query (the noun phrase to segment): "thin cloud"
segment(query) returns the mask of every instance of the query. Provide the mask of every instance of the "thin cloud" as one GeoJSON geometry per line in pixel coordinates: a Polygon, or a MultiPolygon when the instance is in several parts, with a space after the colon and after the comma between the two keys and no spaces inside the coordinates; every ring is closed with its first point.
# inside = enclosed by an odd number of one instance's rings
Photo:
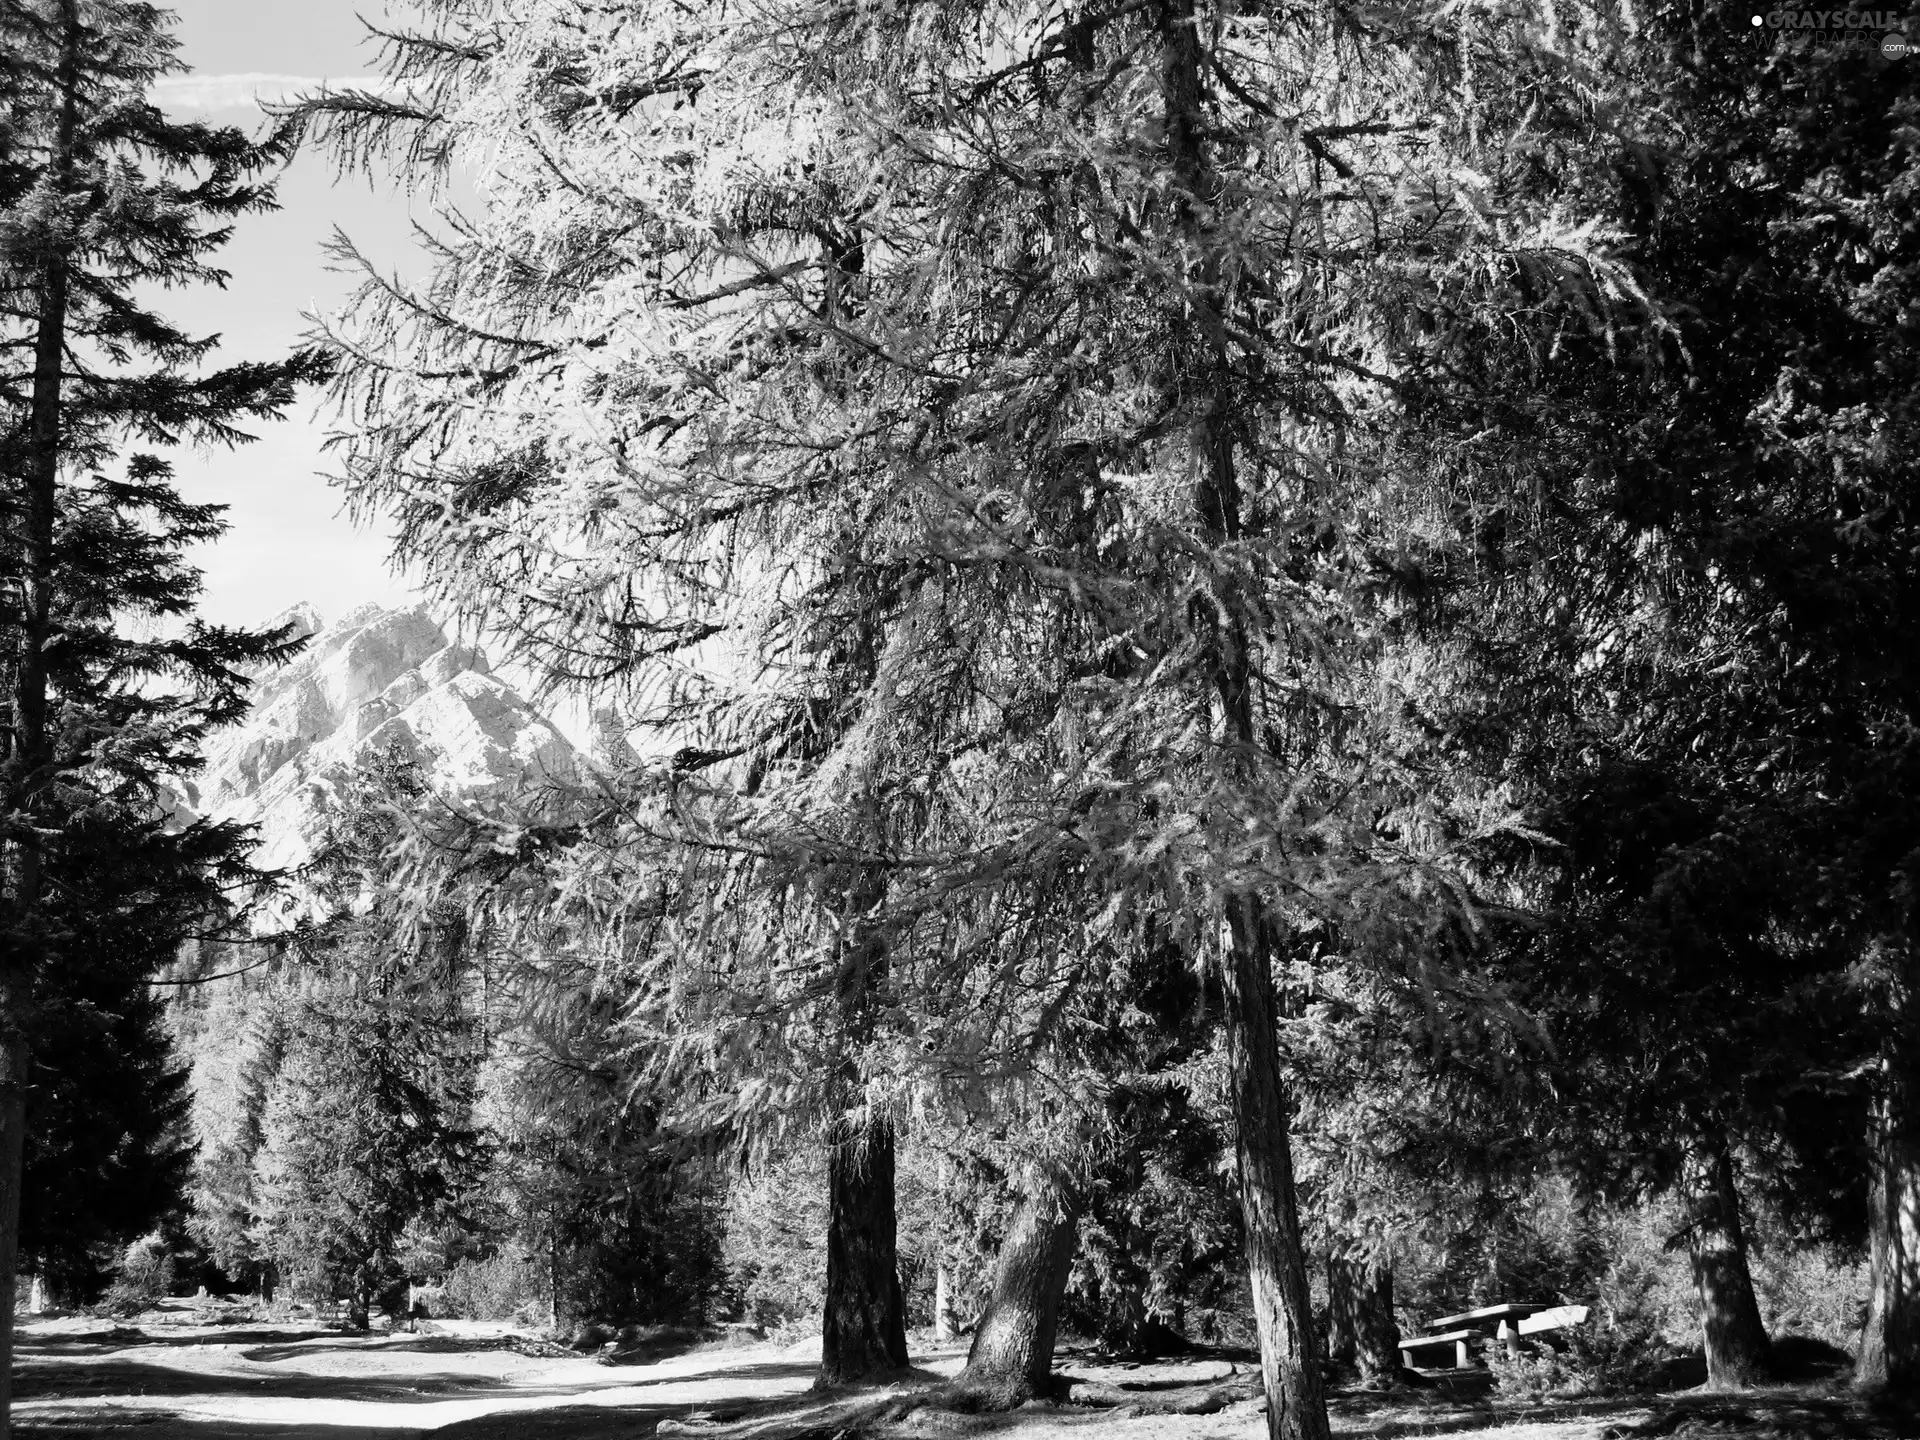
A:
{"type": "Polygon", "coordinates": [[[326,87],[381,91],[389,87],[386,80],[370,77],[327,78],[253,72],[221,75],[194,74],[164,78],[153,84],[154,101],[166,110],[204,114],[225,111],[260,109],[262,102],[274,103],[326,87]]]}

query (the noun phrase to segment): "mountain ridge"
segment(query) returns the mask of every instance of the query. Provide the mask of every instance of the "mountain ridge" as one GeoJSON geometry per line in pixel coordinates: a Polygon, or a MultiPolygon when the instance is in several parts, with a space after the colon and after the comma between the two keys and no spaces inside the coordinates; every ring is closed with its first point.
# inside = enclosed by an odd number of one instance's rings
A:
{"type": "Polygon", "coordinates": [[[583,772],[583,755],[551,721],[495,673],[484,651],[450,638],[422,605],[399,610],[368,603],[327,624],[312,605],[301,603],[276,616],[265,628],[287,626],[310,643],[300,657],[256,675],[252,710],[246,721],[209,743],[206,763],[184,796],[189,813],[258,825],[261,834],[255,862],[272,869],[297,868],[311,859],[346,782],[372,759],[394,753],[414,763],[428,788],[457,802],[484,803],[543,781],[574,782],[583,772]]]}

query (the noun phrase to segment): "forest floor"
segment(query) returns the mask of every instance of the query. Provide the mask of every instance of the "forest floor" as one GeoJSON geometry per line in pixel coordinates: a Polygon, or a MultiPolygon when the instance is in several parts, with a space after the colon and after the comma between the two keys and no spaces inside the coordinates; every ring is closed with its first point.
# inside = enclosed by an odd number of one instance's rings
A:
{"type": "MultiPolygon", "coordinates": [[[[151,1440],[394,1440],[431,1434],[439,1440],[609,1440],[656,1435],[735,1440],[920,1440],[978,1435],[1002,1440],[1258,1440],[1265,1433],[1255,1367],[1231,1358],[1200,1358],[1142,1366],[1101,1363],[1091,1354],[1069,1351],[1056,1364],[1077,1399],[995,1415],[966,1414],[941,1403],[941,1383],[959,1371],[965,1352],[951,1347],[915,1354],[915,1370],[890,1387],[841,1393],[813,1392],[819,1342],[711,1344],[640,1364],[568,1354],[504,1325],[441,1321],[422,1333],[355,1335],[310,1324],[257,1322],[208,1302],[178,1301],[124,1323],[84,1317],[22,1317],[18,1324],[14,1414],[21,1440],[75,1440],[93,1436],[151,1440]]],[[[1342,1440],[1439,1435],[1469,1440],[1631,1440],[1668,1436],[1721,1440],[1920,1436],[1915,1413],[1874,1410],[1831,1383],[1777,1388],[1729,1397],[1690,1392],[1530,1404],[1498,1403],[1481,1386],[1424,1388],[1384,1395],[1338,1391],[1332,1401],[1334,1432],[1342,1440]]]]}

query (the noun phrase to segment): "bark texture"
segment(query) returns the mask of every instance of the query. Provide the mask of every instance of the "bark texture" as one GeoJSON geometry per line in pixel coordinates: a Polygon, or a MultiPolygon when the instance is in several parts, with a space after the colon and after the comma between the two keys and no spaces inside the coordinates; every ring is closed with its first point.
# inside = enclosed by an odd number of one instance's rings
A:
{"type": "MultiPolygon", "coordinates": [[[[823,1318],[821,1386],[848,1384],[887,1375],[908,1365],[904,1300],[898,1275],[895,1180],[895,1137],[890,1119],[864,1108],[834,1122],[828,1133],[829,1225],[823,1318]]],[[[862,1075],[853,1056],[874,1031],[877,998],[888,974],[889,955],[884,938],[863,921],[884,901],[887,880],[877,868],[867,868],[853,878],[840,925],[847,939],[837,955],[836,1004],[850,1050],[841,1060],[836,1080],[839,1103],[846,1105],[860,1095],[862,1075]]]]}
{"type": "Polygon", "coordinates": [[[1384,1256],[1351,1257],[1335,1253],[1329,1257],[1329,1357],[1335,1361],[1356,1364],[1363,1384],[1375,1389],[1392,1385],[1401,1367],[1399,1344],[1401,1336],[1394,1318],[1393,1275],[1390,1261],[1384,1256]]]}
{"type": "Polygon", "coordinates": [[[895,1147],[891,1123],[877,1118],[858,1124],[842,1121],[829,1136],[829,1222],[820,1384],[827,1385],[850,1383],[903,1368],[908,1364],[903,1298],[898,1277],[895,1208],[895,1147]]]}
{"type": "Polygon", "coordinates": [[[998,1254],[990,1299],[976,1325],[966,1367],[958,1381],[959,1388],[980,1395],[996,1408],[1008,1408],[1051,1393],[1051,1367],[1059,1309],[1078,1242],[1078,1207],[1070,1192],[1049,1175],[1032,1174],[998,1254]]]}
{"type": "Polygon", "coordinates": [[[1875,1107],[1869,1211],[1870,1272],[1867,1314],[1855,1374],[1856,1384],[1865,1389],[1920,1390],[1920,1068],[1906,1051],[1912,1042],[1907,1033],[1912,1021],[1911,990],[1904,977],[1891,987],[1891,1011],[1886,1053],[1881,1066],[1881,1091],[1875,1107]]]}
{"type": "Polygon", "coordinates": [[[952,1303],[950,1269],[943,1256],[936,1264],[935,1287],[933,1306],[933,1330],[935,1342],[944,1343],[951,1342],[959,1333],[952,1303]]]}
{"type": "Polygon", "coordinates": [[[10,1422],[14,1312],[13,1300],[18,1258],[18,1243],[24,1145],[26,1068],[30,1061],[25,1040],[16,1035],[0,1041],[0,1279],[6,1287],[0,1293],[7,1303],[0,1305],[0,1335],[5,1337],[0,1349],[0,1401],[0,1438],[8,1434],[10,1422]]]}
{"type": "Polygon", "coordinates": [[[1320,1369],[1313,1354],[1311,1301],[1299,1226],[1291,1162],[1288,1107],[1278,1063],[1275,1002],[1267,956],[1251,901],[1234,905],[1233,936],[1225,968],[1224,1009],[1236,1128],[1236,1148],[1253,1309],[1259,1335],[1269,1440],[1328,1440],[1330,1433],[1320,1369]]]}
{"type": "Polygon", "coordinates": [[[1336,1251],[1327,1256],[1327,1270],[1329,1298],[1327,1316],[1327,1354],[1330,1361],[1342,1365],[1355,1363],[1358,1348],[1356,1301],[1354,1294],[1355,1266],[1336,1251]]]}
{"type": "Polygon", "coordinates": [[[1731,1161],[1723,1142],[1704,1143],[1689,1157],[1684,1176],[1688,1217],[1688,1251],[1699,1305],[1709,1388],[1740,1389],[1767,1381],[1770,1346],[1754,1294],[1731,1161]]]}
{"type": "MultiPolygon", "coordinates": [[[[1289,1110],[1279,1065],[1267,917],[1257,894],[1228,897],[1230,936],[1222,962],[1223,1019],[1229,1057],[1243,1221],[1271,1440],[1328,1440],[1330,1430],[1316,1348],[1305,1258],[1300,1235],[1290,1153],[1289,1110]]],[[[1245,538],[1236,450],[1250,422],[1239,399],[1229,341],[1230,283],[1221,257],[1234,243],[1220,233],[1216,207],[1223,188],[1212,161],[1212,130],[1206,97],[1214,64],[1207,29],[1191,0],[1159,0],[1156,6],[1167,161],[1177,184],[1174,217],[1191,255],[1178,361],[1190,390],[1188,432],[1195,473],[1194,502],[1207,543],[1232,546],[1245,538]]],[[[1228,611],[1200,621],[1227,762],[1245,775],[1262,744],[1254,713],[1255,670],[1245,614],[1228,611]]]]}

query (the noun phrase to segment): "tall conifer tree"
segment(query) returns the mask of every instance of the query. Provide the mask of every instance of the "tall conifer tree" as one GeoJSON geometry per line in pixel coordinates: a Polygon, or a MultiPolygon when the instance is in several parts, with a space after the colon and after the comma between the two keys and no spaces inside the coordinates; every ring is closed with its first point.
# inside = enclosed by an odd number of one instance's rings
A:
{"type": "MultiPolygon", "coordinates": [[[[164,10],[129,0],[0,0],[0,50],[7,104],[0,146],[0,510],[4,520],[4,593],[0,595],[7,711],[0,762],[4,921],[0,974],[0,1296],[13,1292],[23,1141],[39,980],[49,967],[87,963],[47,896],[53,865],[47,840],[77,814],[122,816],[147,826],[162,806],[161,783],[194,768],[200,737],[244,711],[242,666],[285,651],[281,639],[204,626],[191,618],[200,581],[181,554],[224,528],[216,508],[183,503],[161,458],[115,459],[125,443],[237,442],[245,420],[277,416],[300,379],[319,374],[314,357],[206,368],[214,340],[185,334],[145,304],[150,287],[223,281],[209,260],[235,218],[272,205],[264,175],[288,156],[285,134],[257,144],[237,130],[171,122],[149,99],[151,82],[179,68],[164,10]]],[[[232,861],[242,837],[228,830],[196,869],[232,861]]],[[[10,1367],[11,1321],[0,1315],[0,1378],[10,1367]]]]}
{"type": "MultiPolygon", "coordinates": [[[[729,1019],[780,1013],[809,1045],[830,1030],[822,1003],[870,978],[883,1020],[857,1037],[866,1089],[935,1058],[987,1070],[1060,1016],[1051,998],[1100,979],[1114,950],[1155,926],[1224,985],[1249,1250],[1276,1437],[1324,1434],[1290,1172],[1273,973],[1308,928],[1342,916],[1338,961],[1395,967],[1434,988],[1472,935],[1469,870],[1511,810],[1483,776],[1431,777],[1427,750],[1441,728],[1406,721],[1418,674],[1396,663],[1381,561],[1424,522],[1370,424],[1420,339],[1438,274],[1520,264],[1589,288],[1604,262],[1580,231],[1456,163],[1502,172],[1505,128],[1540,123],[1526,103],[1465,113],[1447,66],[1531,49],[1525,32],[1436,34],[1302,8],[1267,13],[1169,3],[1111,10],[966,3],[858,13],[805,3],[584,17],[523,0],[510,27],[492,6],[437,0],[418,35],[395,31],[391,75],[407,93],[318,96],[311,107],[360,161],[390,150],[441,168],[468,143],[490,147],[486,204],[455,216],[422,292],[374,282],[332,336],[347,364],[348,486],[363,504],[392,509],[430,584],[554,678],[627,683],[658,733],[682,746],[627,838],[661,920],[677,923],[701,1025],[731,1036],[704,1052],[745,1104],[805,1091],[804,1070],[756,1073],[799,1049],[745,1045],[729,1019]],[[709,924],[723,895],[739,917],[745,891],[774,924],[709,924]],[[1479,206],[1509,205],[1493,239],[1479,206]]],[[[1553,55],[1522,78],[1555,92],[1553,55]]]]}
{"type": "Polygon", "coordinates": [[[1575,1083],[1535,1113],[1613,1182],[1682,1190],[1710,1376],[1727,1387],[1763,1378],[1769,1351],[1745,1258],[1735,1158],[1784,1154],[1801,1198],[1823,1205],[1869,1167],[1872,1287],[1859,1374],[1865,1384],[1911,1383],[1920,1373],[1920,1053],[1913,1044],[1916,723],[1920,721],[1920,593],[1912,560],[1920,495],[1914,314],[1920,243],[1911,202],[1920,174],[1913,127],[1920,77],[1908,59],[1879,53],[1879,35],[1757,28],[1748,9],[1656,5],[1639,33],[1591,66],[1597,92],[1620,97],[1617,124],[1533,184],[1591,215],[1631,279],[1608,312],[1523,271],[1452,332],[1422,423],[1473,397],[1441,430],[1435,469],[1460,487],[1482,581],[1464,625],[1494,677],[1486,733],[1540,789],[1542,822],[1564,842],[1542,965],[1510,971],[1560,1029],[1575,1083]],[[1835,1138],[1836,1127],[1872,1108],[1872,1136],[1835,1138]]]}

